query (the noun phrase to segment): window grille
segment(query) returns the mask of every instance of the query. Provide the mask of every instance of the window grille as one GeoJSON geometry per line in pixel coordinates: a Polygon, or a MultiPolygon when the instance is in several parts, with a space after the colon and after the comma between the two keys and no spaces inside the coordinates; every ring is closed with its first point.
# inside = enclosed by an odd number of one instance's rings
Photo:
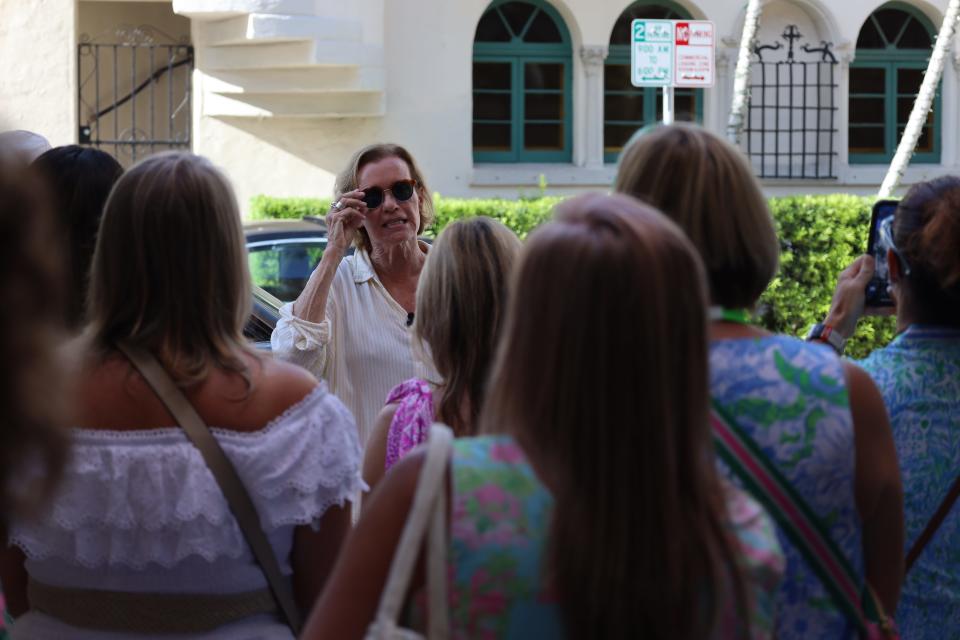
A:
{"type": "Polygon", "coordinates": [[[800,60],[794,44],[803,37],[796,25],[788,25],[776,43],[757,45],[754,50],[757,60],[753,63],[745,138],[746,151],[759,178],[772,179],[835,179],[837,166],[836,136],[837,132],[837,60],[832,52],[830,43],[822,42],[820,47],[811,47],[808,43],[799,48],[799,53],[808,54],[811,59],[800,60]],[[765,59],[771,52],[785,50],[785,59],[774,61],[765,59]]]}
{"type": "Polygon", "coordinates": [[[189,149],[191,144],[191,104],[194,51],[188,42],[178,41],[157,29],[145,25],[136,27],[121,27],[103,37],[93,38],[82,36],[78,48],[78,143],[106,150],[126,166],[151,153],[172,149],[189,149]]]}

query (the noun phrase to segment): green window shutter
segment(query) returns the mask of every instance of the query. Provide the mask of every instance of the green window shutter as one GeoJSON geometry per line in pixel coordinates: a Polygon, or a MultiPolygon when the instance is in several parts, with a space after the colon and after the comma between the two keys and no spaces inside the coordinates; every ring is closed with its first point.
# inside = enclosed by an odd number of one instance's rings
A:
{"type": "MultiPolygon", "coordinates": [[[[935,34],[934,27],[924,15],[909,5],[896,2],[884,5],[870,16],[861,29],[857,42],[856,59],[850,66],[848,136],[849,163],[854,164],[886,164],[892,161],[926,68],[935,34]]],[[[916,163],[939,163],[941,156],[941,88],[938,87],[933,106],[911,162],[916,163]]]]}
{"type": "Polygon", "coordinates": [[[490,5],[478,24],[474,43],[473,64],[473,156],[475,162],[571,162],[572,156],[572,49],[570,36],[562,19],[553,7],[541,0],[497,0],[490,5]]]}

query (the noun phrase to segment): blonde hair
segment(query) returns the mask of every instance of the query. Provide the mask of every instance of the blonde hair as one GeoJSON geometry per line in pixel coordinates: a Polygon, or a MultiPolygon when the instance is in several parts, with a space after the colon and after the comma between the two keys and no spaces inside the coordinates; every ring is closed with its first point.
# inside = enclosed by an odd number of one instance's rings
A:
{"type": "Polygon", "coordinates": [[[186,387],[203,379],[211,365],[242,374],[249,381],[249,374],[240,353],[254,353],[241,333],[251,308],[251,287],[242,227],[234,194],[226,177],[205,158],[182,152],[167,152],[148,157],[128,170],[116,184],[106,204],[91,269],[87,333],[95,348],[106,354],[120,340],[151,350],[178,384],[186,387]]]}
{"type": "Polygon", "coordinates": [[[637,197],[661,210],[683,229],[696,247],[705,265],[713,303],[732,308],[752,307],[775,275],[778,269],[779,243],[769,208],[750,167],[741,152],[726,141],[698,126],[686,124],[656,127],[635,138],[622,153],[615,185],[616,191],[637,197]]]}
{"type": "MultiPolygon", "coordinates": [[[[389,143],[377,143],[363,148],[354,153],[344,170],[336,177],[334,192],[335,200],[340,198],[343,194],[360,188],[358,181],[359,172],[366,165],[388,158],[395,157],[404,161],[408,167],[411,178],[416,184],[416,192],[420,202],[419,210],[420,220],[417,234],[421,232],[434,221],[434,210],[432,197],[421,172],[410,152],[400,145],[389,143]]],[[[362,225],[355,233],[354,242],[356,247],[365,249],[368,253],[372,250],[369,234],[362,225]]]]}
{"type": "Polygon", "coordinates": [[[481,420],[483,433],[511,432],[550,484],[556,501],[550,531],[549,580],[558,593],[568,638],[621,637],[628,628],[642,629],[648,638],[694,639],[708,636],[730,585],[742,612],[747,598],[734,541],[729,538],[725,504],[708,425],[706,292],[702,267],[691,243],[667,217],[627,196],[589,195],[565,201],[557,207],[556,220],[533,232],[525,244],[513,281],[504,335],[500,343],[481,420]]]}
{"type": "Polygon", "coordinates": [[[428,346],[434,363],[442,379],[441,393],[437,404],[437,416],[451,426],[459,436],[471,435],[476,430],[476,420],[484,395],[488,373],[504,321],[509,276],[522,246],[517,236],[500,222],[487,217],[478,217],[457,221],[446,227],[432,247],[417,286],[415,336],[428,346]],[[462,416],[464,399],[469,403],[470,416],[462,416]]]}

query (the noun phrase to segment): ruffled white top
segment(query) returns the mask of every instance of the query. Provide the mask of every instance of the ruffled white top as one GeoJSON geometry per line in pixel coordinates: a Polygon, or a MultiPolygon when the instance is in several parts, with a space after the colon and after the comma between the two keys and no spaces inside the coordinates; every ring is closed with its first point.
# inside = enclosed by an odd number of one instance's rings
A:
{"type": "MultiPolygon", "coordinates": [[[[267,588],[267,582],[201,455],[178,427],[134,431],[74,430],[72,454],[57,495],[40,520],[11,525],[10,542],[25,552],[27,572],[36,580],[54,586],[136,592],[235,593],[267,588]]],[[[341,402],[322,384],[262,429],[252,433],[212,428],[211,430],[247,487],[284,574],[292,574],[290,559],[295,526],[310,525],[316,529],[327,507],[344,504],[366,487],[361,478],[361,451],[353,418],[341,402]]],[[[16,620],[13,638],[122,638],[131,636],[76,630],[33,611],[16,620]]],[[[199,637],[208,638],[290,638],[290,631],[274,616],[259,616],[199,637]]]]}

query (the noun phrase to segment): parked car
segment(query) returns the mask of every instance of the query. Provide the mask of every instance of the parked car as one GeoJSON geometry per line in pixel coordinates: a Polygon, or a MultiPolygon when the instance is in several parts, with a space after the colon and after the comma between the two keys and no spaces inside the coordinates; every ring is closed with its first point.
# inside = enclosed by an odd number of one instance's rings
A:
{"type": "Polygon", "coordinates": [[[270,339],[279,317],[279,310],[283,302],[259,286],[254,285],[252,293],[253,302],[251,314],[244,328],[244,335],[253,342],[257,349],[268,351],[271,349],[270,339]]]}
{"type": "MultiPolygon", "coordinates": [[[[306,216],[300,220],[259,220],[244,225],[249,264],[253,284],[283,302],[290,302],[299,296],[311,274],[319,262],[327,245],[327,228],[323,219],[315,216],[306,216]]],[[[431,243],[433,239],[421,237],[422,242],[431,243]]],[[[354,249],[350,246],[344,255],[351,255],[354,249]]]]}
{"type": "MultiPolygon", "coordinates": [[[[327,244],[327,228],[322,218],[309,216],[299,220],[264,220],[248,223],[244,226],[250,271],[253,283],[252,298],[252,313],[244,328],[244,335],[253,342],[258,349],[270,350],[270,337],[279,317],[279,310],[282,305],[297,298],[322,256],[327,244]]],[[[432,243],[432,239],[421,237],[422,242],[432,243]]],[[[353,252],[352,247],[347,250],[347,256],[353,252]]]]}
{"type": "Polygon", "coordinates": [[[300,294],[310,275],[320,260],[327,243],[327,226],[321,217],[306,217],[301,220],[265,220],[248,223],[244,226],[250,271],[254,285],[261,288],[282,302],[292,301],[300,294]]]}

